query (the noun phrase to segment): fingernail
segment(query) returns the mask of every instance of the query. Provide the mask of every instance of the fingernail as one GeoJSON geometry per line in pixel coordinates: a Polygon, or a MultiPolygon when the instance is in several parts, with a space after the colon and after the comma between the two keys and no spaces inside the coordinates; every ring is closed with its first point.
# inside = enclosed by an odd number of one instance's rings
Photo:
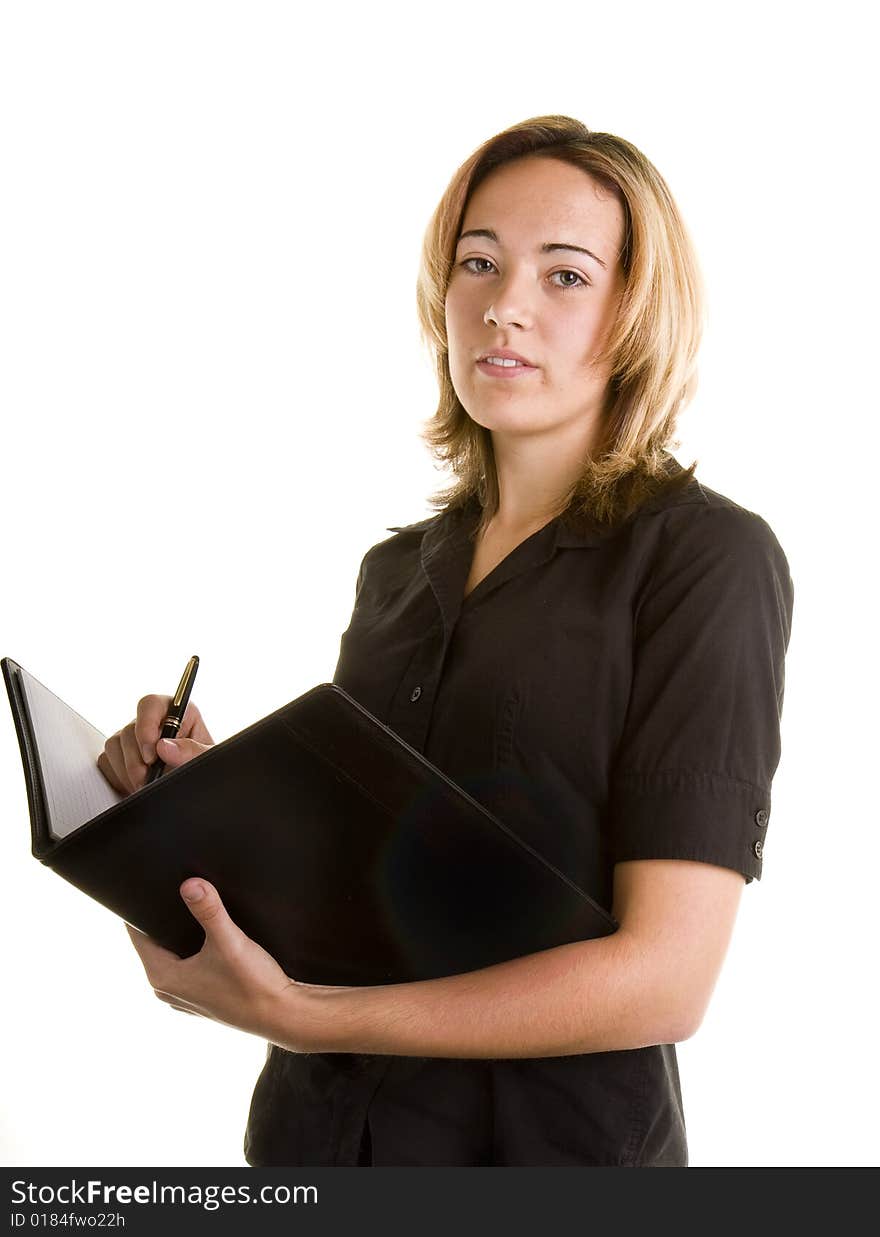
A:
{"type": "Polygon", "coordinates": [[[170,739],[165,738],[160,741],[170,746],[173,750],[178,750],[179,745],[176,740],[170,739]]]}
{"type": "Polygon", "coordinates": [[[184,899],[189,902],[194,902],[202,899],[205,893],[204,885],[200,884],[196,884],[189,887],[183,895],[184,899]]]}

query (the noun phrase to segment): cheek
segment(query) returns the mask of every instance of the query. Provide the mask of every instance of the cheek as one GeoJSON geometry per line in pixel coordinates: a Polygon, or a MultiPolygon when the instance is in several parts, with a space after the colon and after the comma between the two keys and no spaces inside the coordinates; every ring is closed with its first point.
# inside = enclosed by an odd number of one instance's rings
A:
{"type": "Polygon", "coordinates": [[[461,271],[454,271],[447,288],[445,301],[447,318],[453,317],[462,326],[481,320],[486,307],[487,289],[484,282],[461,271]]]}
{"type": "Polygon", "coordinates": [[[458,394],[462,376],[463,342],[460,329],[460,317],[447,297],[446,308],[446,327],[448,366],[453,386],[458,394]]]}
{"type": "Polygon", "coordinates": [[[446,301],[446,309],[445,316],[448,348],[451,362],[455,356],[468,347],[468,325],[469,319],[467,307],[461,295],[448,295],[446,301]]]}
{"type": "Polygon", "coordinates": [[[589,313],[567,321],[561,326],[556,336],[556,345],[560,354],[564,356],[571,368],[579,371],[589,369],[599,341],[600,327],[596,314],[589,313]]]}
{"type": "Polygon", "coordinates": [[[457,285],[453,284],[447,292],[445,307],[447,330],[450,338],[458,333],[466,317],[465,298],[457,285]]]}
{"type": "Polygon", "coordinates": [[[461,350],[450,347],[448,356],[449,372],[453,388],[463,404],[467,401],[469,388],[467,365],[465,355],[461,350]]]}

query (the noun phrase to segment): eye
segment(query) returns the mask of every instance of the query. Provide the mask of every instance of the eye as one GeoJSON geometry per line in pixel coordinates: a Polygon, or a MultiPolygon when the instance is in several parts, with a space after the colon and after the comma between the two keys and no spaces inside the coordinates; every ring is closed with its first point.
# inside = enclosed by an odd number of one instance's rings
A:
{"type": "Polygon", "coordinates": [[[489,267],[494,267],[494,264],[488,259],[481,257],[474,257],[463,261],[459,264],[471,273],[477,275],[489,273],[488,271],[475,269],[472,264],[477,263],[484,263],[489,267]]]}
{"type": "MultiPolygon", "coordinates": [[[[554,285],[562,290],[567,290],[589,286],[589,281],[577,271],[565,269],[551,273],[549,277],[552,281],[557,281],[554,285]]],[[[484,257],[473,257],[461,261],[459,265],[473,275],[480,276],[489,274],[496,269],[492,261],[484,257]],[[481,268],[479,264],[484,264],[481,268]]]]}
{"type": "Polygon", "coordinates": [[[574,282],[565,281],[556,285],[564,290],[573,289],[582,286],[589,286],[588,281],[576,271],[570,270],[560,270],[552,273],[549,278],[573,276],[574,282]]]}

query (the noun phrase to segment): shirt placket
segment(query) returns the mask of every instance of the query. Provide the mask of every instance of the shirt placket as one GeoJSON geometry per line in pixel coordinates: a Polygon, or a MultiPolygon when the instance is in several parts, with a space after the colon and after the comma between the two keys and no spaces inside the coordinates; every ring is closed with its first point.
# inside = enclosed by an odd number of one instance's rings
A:
{"type": "Polygon", "coordinates": [[[464,600],[464,589],[473,556],[473,544],[468,535],[470,526],[466,520],[450,532],[435,537],[426,533],[421,546],[421,566],[426,586],[433,596],[436,607],[436,621],[428,627],[411,660],[394,697],[389,724],[402,738],[418,751],[424,753],[429,734],[434,705],[452,639],[463,610],[484,605],[494,592],[516,576],[540,566],[554,557],[560,538],[560,526],[554,522],[517,547],[464,600]]]}
{"type": "Polygon", "coordinates": [[[421,565],[425,587],[432,594],[436,608],[436,620],[427,627],[406,670],[393,700],[388,725],[402,738],[419,752],[424,752],[431,722],[432,713],[446,658],[461,608],[464,587],[469,570],[473,551],[466,528],[460,526],[437,541],[426,534],[421,547],[421,565]]]}

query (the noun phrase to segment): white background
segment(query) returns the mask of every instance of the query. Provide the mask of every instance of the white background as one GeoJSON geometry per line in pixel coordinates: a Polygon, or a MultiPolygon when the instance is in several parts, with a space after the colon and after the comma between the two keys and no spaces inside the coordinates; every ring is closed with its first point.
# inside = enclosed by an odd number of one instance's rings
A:
{"type": "MultiPolygon", "coordinates": [[[[332,675],[362,553],[392,526],[429,515],[426,496],[442,482],[417,434],[436,404],[434,381],[415,321],[414,284],[423,229],[453,170],[485,137],[529,116],[560,111],[635,142],[666,177],[696,241],[711,297],[698,396],[682,423],[680,461],[698,460],[701,480],[767,518],[788,554],[796,592],[779,766],[762,880],[746,888],[732,946],[702,1029],[678,1049],[693,1166],[878,1164],[876,974],[876,562],[876,142],[866,4],[627,4],[608,17],[596,5],[450,3],[428,6],[81,2],[2,4],[0,34],[0,298],[3,592],[0,646],[107,734],[128,721],[141,693],[171,691],[192,651],[203,660],[195,695],[217,739],[233,733],[332,675]]],[[[121,923],[31,858],[24,785],[11,717],[0,725],[3,987],[0,1157],[7,1165],[243,1165],[241,1135],[264,1044],[239,1032],[177,1014],[153,998],[121,923]]]]}

